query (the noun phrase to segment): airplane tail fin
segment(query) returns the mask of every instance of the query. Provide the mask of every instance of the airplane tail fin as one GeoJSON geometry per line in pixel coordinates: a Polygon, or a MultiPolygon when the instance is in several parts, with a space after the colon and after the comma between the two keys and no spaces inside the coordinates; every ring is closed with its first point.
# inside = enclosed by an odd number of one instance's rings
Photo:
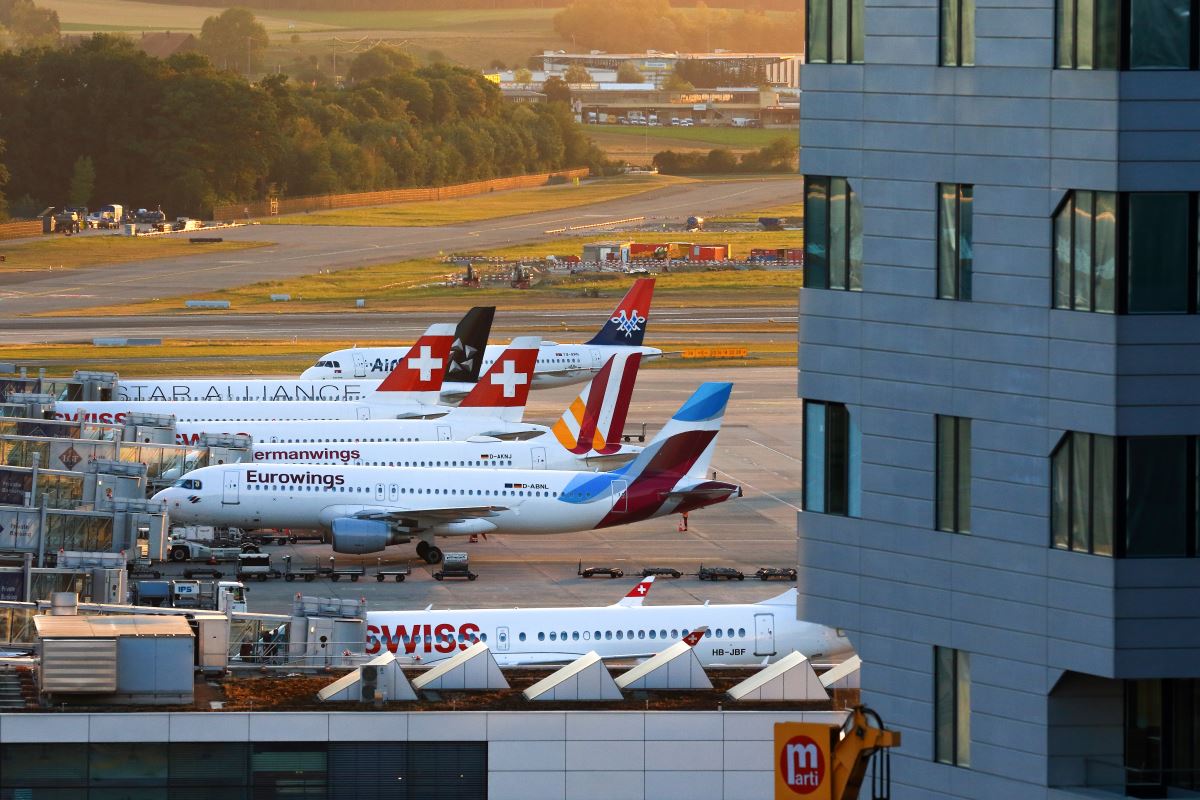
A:
{"type": "Polygon", "coordinates": [[[733,385],[726,382],[710,382],[701,385],[634,460],[621,470],[633,481],[652,480],[668,491],[684,478],[703,479],[710,463],[733,385]]]}
{"type": "Polygon", "coordinates": [[[538,336],[516,337],[457,407],[459,413],[481,413],[511,422],[521,422],[532,382],[541,340],[538,336]]]}
{"type": "Polygon", "coordinates": [[[563,447],[578,455],[594,452],[601,455],[610,455],[621,450],[621,439],[641,358],[639,353],[615,354],[581,391],[551,428],[552,432],[563,447]]]}
{"type": "Polygon", "coordinates": [[[650,309],[655,282],[653,278],[637,279],[614,310],[610,318],[587,344],[632,347],[640,347],[643,342],[644,332],[650,309]]]}
{"type": "Polygon", "coordinates": [[[655,579],[655,575],[651,575],[644,578],[623,598],[613,605],[623,607],[641,607],[655,579]]]}
{"type": "Polygon", "coordinates": [[[474,383],[478,381],[481,365],[494,318],[495,311],[494,307],[472,307],[457,325],[447,364],[444,378],[446,382],[474,383]]]}
{"type": "Polygon", "coordinates": [[[443,381],[444,369],[454,337],[454,326],[446,323],[439,323],[430,326],[427,330],[398,362],[392,371],[368,397],[372,399],[393,402],[404,400],[414,400],[435,404],[443,381]]]}

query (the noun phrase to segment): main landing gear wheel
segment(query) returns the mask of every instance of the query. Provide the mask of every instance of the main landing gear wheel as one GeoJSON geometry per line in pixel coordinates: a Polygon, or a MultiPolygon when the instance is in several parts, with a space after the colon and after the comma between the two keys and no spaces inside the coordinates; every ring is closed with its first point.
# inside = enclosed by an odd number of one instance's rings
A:
{"type": "Polygon", "coordinates": [[[427,554],[430,547],[431,546],[429,542],[422,540],[416,544],[416,552],[418,556],[423,559],[427,559],[427,554]]]}
{"type": "Polygon", "coordinates": [[[429,545],[422,556],[427,564],[437,564],[441,562],[443,558],[443,554],[439,547],[429,545]]]}

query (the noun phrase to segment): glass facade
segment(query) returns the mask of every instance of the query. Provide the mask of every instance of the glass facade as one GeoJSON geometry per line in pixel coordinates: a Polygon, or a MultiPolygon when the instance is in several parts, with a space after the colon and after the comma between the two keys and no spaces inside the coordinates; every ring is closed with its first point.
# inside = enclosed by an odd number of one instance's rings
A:
{"type": "Polygon", "coordinates": [[[1128,263],[1126,283],[1128,313],[1187,313],[1192,304],[1188,289],[1189,275],[1193,270],[1196,237],[1192,225],[1191,199],[1186,192],[1172,193],[1131,193],[1126,196],[1128,215],[1127,233],[1128,263]]]}
{"type": "Polygon", "coordinates": [[[1076,190],[1069,193],[1054,214],[1053,228],[1054,234],[1054,308],[1112,313],[1116,311],[1117,193],[1076,190]]]}
{"type": "Polygon", "coordinates": [[[100,800],[114,798],[206,800],[254,800],[285,797],[426,800],[486,798],[487,792],[487,742],[394,742],[174,743],[7,744],[0,747],[0,800],[35,800],[69,798],[100,800]]]}
{"type": "Polygon", "coordinates": [[[1198,0],[1133,0],[1123,3],[1118,0],[1056,0],[1056,67],[1067,69],[1197,70],[1197,30],[1198,0]]]}
{"type": "Polygon", "coordinates": [[[1125,763],[1127,795],[1137,797],[1167,797],[1169,789],[1200,790],[1200,679],[1155,679],[1125,682],[1125,763]]]}
{"type": "Polygon", "coordinates": [[[940,0],[940,66],[974,66],[975,48],[975,0],[940,0]]]}
{"type": "Polygon", "coordinates": [[[938,183],[938,298],[970,301],[972,294],[973,238],[973,185],[938,183]]]}
{"type": "Polygon", "coordinates": [[[1200,471],[1197,467],[1200,444],[1195,436],[1139,437],[1113,437],[1069,431],[1051,455],[1051,538],[1053,547],[1107,556],[1138,557],[1195,557],[1200,536],[1197,508],[1200,494],[1200,471]]]}
{"type": "Polygon", "coordinates": [[[822,176],[805,176],[805,211],[806,219],[804,288],[835,289],[862,291],[862,208],[859,200],[846,178],[822,176]]]}
{"type": "Polygon", "coordinates": [[[934,647],[934,750],[935,760],[942,763],[965,767],[970,765],[970,694],[971,686],[969,653],[951,648],[934,647]]]}
{"type": "Polygon", "coordinates": [[[962,533],[970,532],[971,492],[971,420],[967,418],[938,415],[936,419],[936,447],[937,453],[936,486],[936,526],[939,530],[962,533]]]}
{"type": "Polygon", "coordinates": [[[865,38],[864,33],[865,0],[810,0],[806,7],[806,63],[863,63],[865,38]]]}
{"type": "Polygon", "coordinates": [[[856,420],[844,404],[806,401],[804,405],[803,438],[804,459],[803,506],[806,511],[853,516],[860,515],[861,436],[856,420]]]}

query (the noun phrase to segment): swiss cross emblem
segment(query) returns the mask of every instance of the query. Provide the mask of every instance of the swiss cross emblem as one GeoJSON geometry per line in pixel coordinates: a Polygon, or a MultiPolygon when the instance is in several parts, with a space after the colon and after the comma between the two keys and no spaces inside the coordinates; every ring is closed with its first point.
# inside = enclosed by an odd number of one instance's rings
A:
{"type": "Polygon", "coordinates": [[[647,588],[645,584],[639,584],[636,588],[637,593],[642,595],[646,594],[647,588]]]}
{"type": "Polygon", "coordinates": [[[73,470],[77,464],[83,460],[81,456],[75,451],[73,447],[69,447],[60,455],[59,460],[66,466],[68,470],[73,470]]]}

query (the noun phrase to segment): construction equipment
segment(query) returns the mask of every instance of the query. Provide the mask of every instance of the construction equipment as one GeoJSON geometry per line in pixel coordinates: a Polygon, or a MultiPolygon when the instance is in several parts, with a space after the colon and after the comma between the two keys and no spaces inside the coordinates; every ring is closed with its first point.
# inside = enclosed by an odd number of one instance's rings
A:
{"type": "Polygon", "coordinates": [[[877,713],[864,705],[853,707],[851,715],[841,729],[840,738],[834,742],[832,765],[832,799],[837,800],[850,800],[857,798],[873,757],[878,754],[879,758],[872,773],[872,800],[887,800],[890,796],[890,760],[888,748],[900,746],[901,737],[900,732],[886,729],[877,713]]]}

